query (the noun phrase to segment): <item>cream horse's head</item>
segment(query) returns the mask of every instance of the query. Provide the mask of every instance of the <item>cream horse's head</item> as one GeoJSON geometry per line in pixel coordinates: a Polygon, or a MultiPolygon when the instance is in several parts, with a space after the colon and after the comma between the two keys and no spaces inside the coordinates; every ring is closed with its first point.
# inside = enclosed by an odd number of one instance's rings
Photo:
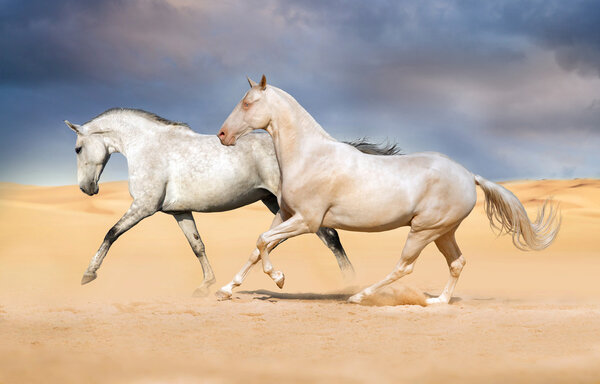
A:
{"type": "Polygon", "coordinates": [[[268,103],[267,84],[266,77],[263,75],[259,84],[248,78],[250,89],[236,106],[223,124],[218,134],[222,144],[227,145],[234,145],[237,139],[250,131],[258,129],[265,129],[271,121],[271,109],[268,103]]]}
{"type": "Polygon", "coordinates": [[[88,133],[84,126],[73,124],[65,120],[66,125],[74,131],[77,135],[75,150],[77,157],[77,173],[78,185],[83,192],[91,196],[97,194],[99,190],[98,181],[103,170],[110,157],[110,153],[101,134],[97,133],[88,133]]]}

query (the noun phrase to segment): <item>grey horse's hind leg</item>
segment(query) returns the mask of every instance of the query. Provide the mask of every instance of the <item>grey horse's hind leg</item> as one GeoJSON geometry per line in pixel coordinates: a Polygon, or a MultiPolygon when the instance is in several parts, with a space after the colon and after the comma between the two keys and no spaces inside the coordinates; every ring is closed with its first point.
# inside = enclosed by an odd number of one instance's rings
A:
{"type": "Polygon", "coordinates": [[[335,255],[337,262],[345,280],[348,282],[353,280],[355,276],[355,272],[353,267],[347,256],[345,251],[340,241],[337,231],[333,228],[321,227],[316,233],[319,238],[324,242],[335,255]]]}
{"type": "Polygon", "coordinates": [[[97,252],[91,260],[89,265],[82,278],[81,285],[86,284],[94,280],[97,276],[96,272],[101,265],[110,247],[118,237],[133,227],[143,219],[155,213],[155,210],[150,210],[145,206],[139,205],[134,201],[126,213],[122,217],[107,233],[100,247],[97,252]]]}
{"type": "Polygon", "coordinates": [[[276,196],[271,194],[267,197],[261,200],[273,214],[277,214],[277,213],[280,209],[276,196]]]}
{"type": "Polygon", "coordinates": [[[216,282],[214,274],[206,255],[204,245],[197,230],[193,216],[191,212],[184,212],[186,213],[173,214],[179,225],[179,226],[185,235],[193,251],[200,262],[203,270],[203,275],[204,279],[202,284],[193,292],[193,296],[197,297],[206,296],[209,292],[209,287],[216,282]]]}
{"type": "MultiPolygon", "coordinates": [[[[345,280],[349,281],[353,280],[355,276],[355,272],[353,267],[347,256],[347,255],[340,241],[338,233],[335,229],[322,227],[315,233],[322,240],[335,255],[337,262],[345,280]]],[[[275,195],[271,195],[268,197],[261,200],[269,209],[275,215],[280,209],[275,195]]],[[[279,244],[286,240],[282,240],[279,244]]]]}

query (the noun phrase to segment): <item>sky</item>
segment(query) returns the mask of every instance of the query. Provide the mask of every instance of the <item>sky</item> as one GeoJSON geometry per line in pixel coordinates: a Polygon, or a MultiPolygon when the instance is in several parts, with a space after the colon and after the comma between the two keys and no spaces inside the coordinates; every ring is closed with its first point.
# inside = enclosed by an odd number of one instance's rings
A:
{"type": "MultiPolygon", "coordinates": [[[[343,141],[364,136],[374,141],[396,141],[405,153],[431,150],[447,154],[473,172],[492,180],[591,177],[600,176],[600,1],[318,1],[286,1],[98,0],[0,0],[0,181],[42,185],[76,185],[75,134],[62,123],[65,119],[81,124],[111,107],[141,108],[172,120],[187,122],[195,132],[214,135],[248,88],[246,75],[258,81],[264,72],[269,83],[287,91],[333,136],[343,141]]],[[[127,180],[127,166],[123,155],[112,155],[101,181],[127,180]]]]}

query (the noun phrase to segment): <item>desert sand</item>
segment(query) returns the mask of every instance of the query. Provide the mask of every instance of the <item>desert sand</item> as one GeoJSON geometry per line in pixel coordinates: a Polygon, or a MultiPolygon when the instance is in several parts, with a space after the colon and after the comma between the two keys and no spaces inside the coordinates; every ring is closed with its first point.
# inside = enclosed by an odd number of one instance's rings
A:
{"type": "MultiPolygon", "coordinates": [[[[542,252],[523,252],[516,249],[508,236],[495,236],[483,212],[481,190],[476,207],[460,228],[456,236],[467,261],[451,305],[421,306],[426,294],[438,295],[448,277],[447,265],[433,244],[427,247],[416,264],[415,272],[381,293],[375,307],[346,304],[349,294],[384,277],[396,264],[408,229],[372,234],[340,232],[341,239],[358,274],[351,286],[344,284],[332,253],[312,234],[288,240],[273,252],[273,264],[286,273],[286,285],[282,291],[257,267],[230,301],[218,302],[212,294],[202,299],[190,296],[201,280],[201,268],[172,216],[159,213],[145,220],[114,243],[95,281],[82,287],[79,280],[109,227],[115,223],[130,203],[126,182],[101,183],[99,196],[87,197],[76,186],[42,187],[0,183],[0,383],[109,383],[348,382],[409,382],[414,383],[463,382],[600,383],[600,180],[568,180],[518,181],[503,184],[521,198],[532,217],[544,198],[552,196],[562,207],[562,228],[554,245],[542,252]]],[[[273,216],[259,203],[235,211],[211,214],[194,214],[218,280],[212,291],[229,280],[249,256],[259,234],[267,228],[273,216]]]]}

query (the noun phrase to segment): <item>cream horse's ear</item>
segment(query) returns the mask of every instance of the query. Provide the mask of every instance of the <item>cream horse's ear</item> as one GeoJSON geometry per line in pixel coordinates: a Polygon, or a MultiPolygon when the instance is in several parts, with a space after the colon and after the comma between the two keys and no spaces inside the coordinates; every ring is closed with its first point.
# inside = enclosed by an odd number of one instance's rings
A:
{"type": "Polygon", "coordinates": [[[79,134],[81,133],[81,126],[72,123],[67,120],[64,120],[65,124],[76,133],[79,134]]]}
{"type": "Polygon", "coordinates": [[[260,86],[262,90],[265,90],[267,85],[267,81],[265,75],[263,74],[261,79],[260,86]]]}
{"type": "Polygon", "coordinates": [[[247,79],[249,84],[251,88],[257,85],[257,83],[256,82],[252,80],[247,76],[247,79]]]}

